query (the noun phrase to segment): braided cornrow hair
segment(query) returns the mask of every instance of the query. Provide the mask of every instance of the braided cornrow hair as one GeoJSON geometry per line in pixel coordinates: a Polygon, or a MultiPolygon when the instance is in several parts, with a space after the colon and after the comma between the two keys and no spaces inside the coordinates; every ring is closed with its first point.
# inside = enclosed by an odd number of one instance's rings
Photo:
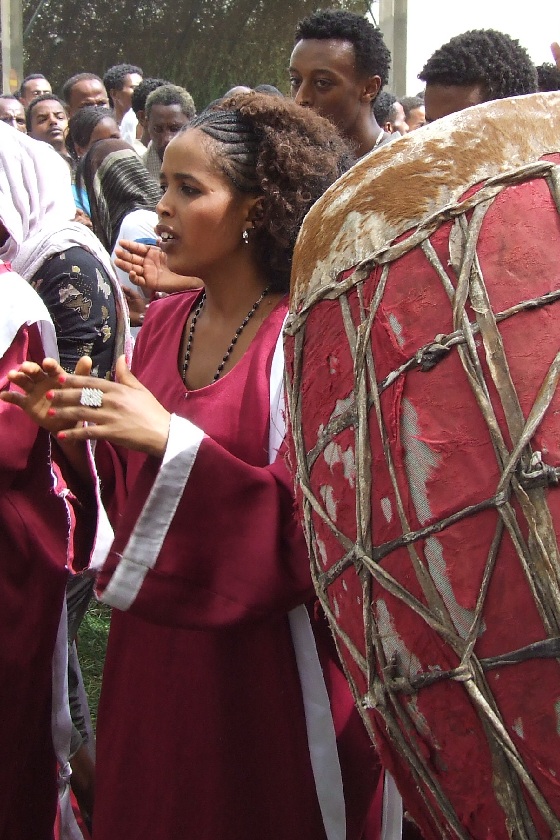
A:
{"type": "Polygon", "coordinates": [[[354,161],[349,148],[329,121],[287,99],[254,92],[234,96],[217,102],[194,118],[184,130],[200,129],[209,139],[209,145],[221,170],[237,191],[262,196],[261,213],[250,236],[254,244],[257,258],[274,291],[287,291],[289,287],[292,255],[298,232],[304,217],[313,204],[322,194],[354,161]]]}

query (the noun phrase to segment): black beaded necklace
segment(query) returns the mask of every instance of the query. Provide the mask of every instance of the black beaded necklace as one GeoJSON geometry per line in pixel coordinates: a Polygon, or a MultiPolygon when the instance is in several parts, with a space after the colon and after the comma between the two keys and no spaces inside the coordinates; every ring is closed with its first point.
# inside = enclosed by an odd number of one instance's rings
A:
{"type": "MultiPolygon", "coordinates": [[[[218,367],[212,381],[214,382],[218,380],[224,367],[228,360],[241,334],[253,316],[264,299],[269,294],[270,288],[267,286],[258,299],[253,305],[236,331],[229,346],[218,367]]],[[[182,377],[184,382],[190,361],[192,345],[196,324],[206,301],[206,293],[203,292],[199,303],[196,308],[190,325],[182,370],[182,377]]]]}

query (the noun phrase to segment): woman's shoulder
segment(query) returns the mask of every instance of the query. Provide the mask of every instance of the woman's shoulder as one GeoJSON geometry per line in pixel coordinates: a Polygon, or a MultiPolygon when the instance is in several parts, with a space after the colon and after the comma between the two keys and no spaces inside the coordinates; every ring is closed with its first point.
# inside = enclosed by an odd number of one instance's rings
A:
{"type": "Polygon", "coordinates": [[[98,267],[105,271],[99,259],[86,248],[79,245],[73,245],[49,257],[41,267],[38,272],[72,272],[74,266],[81,268],[98,267]]]}
{"type": "Polygon", "coordinates": [[[51,257],[43,264],[30,281],[32,287],[36,289],[44,300],[56,301],[62,303],[74,294],[73,289],[87,295],[89,299],[98,299],[103,302],[113,298],[114,294],[112,282],[105,268],[99,259],[85,248],[78,246],[74,246],[51,257]]]}

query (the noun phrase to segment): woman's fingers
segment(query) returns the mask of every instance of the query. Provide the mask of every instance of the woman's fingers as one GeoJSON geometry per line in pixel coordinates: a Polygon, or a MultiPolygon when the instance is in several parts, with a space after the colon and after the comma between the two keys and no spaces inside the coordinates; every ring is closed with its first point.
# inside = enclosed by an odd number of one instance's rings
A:
{"type": "Polygon", "coordinates": [[[75,375],[86,376],[90,376],[93,365],[92,357],[86,356],[82,356],[76,364],[74,371],[75,375]]]}
{"type": "Polygon", "coordinates": [[[134,260],[134,257],[139,257],[143,258],[147,253],[151,246],[144,243],[124,239],[119,241],[116,251],[117,255],[120,250],[127,252],[134,260]]]}

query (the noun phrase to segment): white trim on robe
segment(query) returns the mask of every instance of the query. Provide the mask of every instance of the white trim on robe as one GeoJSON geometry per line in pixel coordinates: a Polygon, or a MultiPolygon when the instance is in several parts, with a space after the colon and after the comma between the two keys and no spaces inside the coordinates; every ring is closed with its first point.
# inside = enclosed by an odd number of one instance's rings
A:
{"type": "Polygon", "coordinates": [[[155,482],[123,552],[122,557],[101,598],[103,602],[122,610],[127,610],[137,597],[148,571],[154,567],[187,483],[201,443],[205,433],[186,419],[171,414],[169,435],[165,454],[155,482]]]}
{"type": "Polygon", "coordinates": [[[389,772],[385,770],[384,777],[382,827],[381,840],[401,840],[402,836],[403,810],[403,806],[402,799],[393,778],[389,772]]]}
{"type": "MultiPolygon", "coordinates": [[[[318,800],[328,840],[346,840],[346,812],[342,778],[333,719],[327,690],[307,609],[303,604],[289,612],[289,622],[302,691],[311,764],[314,776],[318,800]]],[[[286,431],[283,379],[284,370],[283,329],[278,340],[272,362],[270,384],[270,413],[269,462],[273,462],[284,439],[286,431]]]]}

